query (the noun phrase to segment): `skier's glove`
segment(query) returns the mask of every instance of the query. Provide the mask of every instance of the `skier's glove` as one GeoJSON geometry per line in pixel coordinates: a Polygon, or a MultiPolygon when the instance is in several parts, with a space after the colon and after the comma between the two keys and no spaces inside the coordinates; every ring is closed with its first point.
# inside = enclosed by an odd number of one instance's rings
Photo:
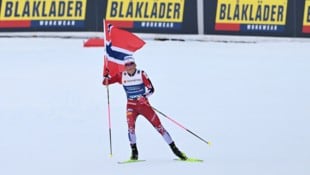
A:
{"type": "Polygon", "coordinates": [[[109,70],[107,67],[104,71],[104,76],[103,74],[104,78],[104,79],[102,83],[103,85],[107,85],[110,83],[108,82],[110,78],[109,71],[109,70]]]}
{"type": "Polygon", "coordinates": [[[104,71],[103,77],[104,76],[106,78],[110,77],[109,76],[109,69],[107,67],[104,71]]]}
{"type": "Polygon", "coordinates": [[[104,79],[102,83],[104,85],[109,85],[109,77],[108,77],[104,78],[104,79]]]}
{"type": "Polygon", "coordinates": [[[139,97],[138,96],[138,100],[137,98],[139,104],[147,104],[148,102],[147,98],[146,98],[143,96],[139,97]]]}

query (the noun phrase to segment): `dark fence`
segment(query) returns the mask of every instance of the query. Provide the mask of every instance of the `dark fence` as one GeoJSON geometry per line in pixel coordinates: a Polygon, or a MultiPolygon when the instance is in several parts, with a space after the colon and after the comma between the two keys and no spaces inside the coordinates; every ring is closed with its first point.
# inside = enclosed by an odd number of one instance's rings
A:
{"type": "Polygon", "coordinates": [[[301,37],[310,36],[310,0],[296,0],[295,2],[296,4],[294,10],[295,14],[296,14],[295,18],[296,24],[295,22],[296,29],[293,35],[293,36],[297,36],[301,37]]]}
{"type": "Polygon", "coordinates": [[[100,1],[86,0],[37,0],[0,0],[0,31],[67,31],[93,31],[97,29],[96,25],[97,21],[93,18],[98,15],[95,10],[96,4],[100,1]]]}
{"type": "Polygon", "coordinates": [[[111,0],[107,1],[103,0],[21,0],[0,0],[0,31],[103,31],[102,22],[104,18],[115,24],[136,32],[151,33],[166,33],[193,34],[197,34],[197,25],[196,0],[158,0],[154,1],[146,0],[136,0],[132,1],[120,0],[111,0]]]}
{"type": "MultiPolygon", "coordinates": [[[[33,31],[103,31],[102,20],[104,19],[116,25],[138,33],[184,34],[198,34],[197,9],[197,0],[94,0],[0,0],[0,32],[33,31]]],[[[268,36],[305,37],[310,37],[310,0],[204,0],[204,34],[233,35],[268,36]]]]}
{"type": "Polygon", "coordinates": [[[218,0],[216,1],[206,1],[205,6],[204,14],[206,18],[204,25],[205,25],[205,34],[218,34],[241,35],[276,36],[288,36],[292,37],[301,36],[310,36],[310,0],[241,0],[237,1],[233,0],[218,0]]]}
{"type": "Polygon", "coordinates": [[[147,33],[156,33],[193,34],[198,34],[197,21],[197,0],[138,0],[134,1],[114,0],[108,0],[106,7],[105,19],[110,22],[114,24],[128,29],[136,32],[147,33]]]}
{"type": "Polygon", "coordinates": [[[288,8],[292,3],[294,1],[282,0],[238,0],[240,1],[232,0],[219,0],[215,1],[208,1],[205,5],[207,10],[205,10],[206,15],[210,14],[210,17],[208,21],[205,21],[206,25],[206,33],[215,34],[245,35],[258,35],[285,36],[290,36],[293,31],[293,8],[288,8]]]}
{"type": "Polygon", "coordinates": [[[241,35],[268,36],[287,36],[291,37],[302,36],[310,36],[310,0],[238,0],[240,1],[232,0],[209,0],[204,4],[205,28],[205,34],[218,34],[241,35]]]}

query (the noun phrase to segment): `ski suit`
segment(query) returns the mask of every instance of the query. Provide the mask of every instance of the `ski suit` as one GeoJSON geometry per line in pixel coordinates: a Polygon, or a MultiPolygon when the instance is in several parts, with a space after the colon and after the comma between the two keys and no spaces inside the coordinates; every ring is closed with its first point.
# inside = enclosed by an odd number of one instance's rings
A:
{"type": "Polygon", "coordinates": [[[128,135],[130,144],[135,144],[136,142],[135,125],[138,115],[143,115],[153,126],[163,137],[168,144],[171,144],[173,141],[169,134],[162,125],[159,118],[152,108],[147,98],[154,93],[154,88],[150,80],[145,72],[141,70],[136,69],[134,73],[130,75],[125,71],[108,78],[107,82],[105,79],[103,82],[104,85],[112,84],[117,82],[123,85],[125,91],[127,96],[127,113],[128,135]],[[141,103],[141,96],[144,99],[141,103]]]}

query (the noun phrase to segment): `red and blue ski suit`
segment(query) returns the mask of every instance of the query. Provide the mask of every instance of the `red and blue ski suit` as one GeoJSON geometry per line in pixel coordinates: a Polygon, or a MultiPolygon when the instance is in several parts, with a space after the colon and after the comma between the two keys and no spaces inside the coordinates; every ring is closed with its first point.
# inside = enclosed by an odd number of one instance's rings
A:
{"type": "Polygon", "coordinates": [[[147,98],[154,93],[154,88],[150,80],[145,72],[142,70],[135,69],[137,70],[131,75],[125,71],[115,75],[110,78],[106,78],[103,82],[104,85],[112,84],[117,82],[123,85],[125,91],[127,96],[127,114],[128,134],[129,140],[131,144],[135,144],[136,142],[135,125],[138,115],[143,115],[154,127],[163,137],[168,144],[173,142],[172,138],[162,125],[159,118],[152,108],[147,98]]]}

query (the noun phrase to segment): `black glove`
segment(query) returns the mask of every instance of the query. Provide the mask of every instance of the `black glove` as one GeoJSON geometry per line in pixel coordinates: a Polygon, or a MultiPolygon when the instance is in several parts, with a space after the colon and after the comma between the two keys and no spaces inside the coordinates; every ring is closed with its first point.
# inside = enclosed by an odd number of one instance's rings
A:
{"type": "Polygon", "coordinates": [[[109,78],[110,77],[109,73],[109,69],[107,67],[104,71],[104,75],[102,75],[106,78],[109,78]]]}

